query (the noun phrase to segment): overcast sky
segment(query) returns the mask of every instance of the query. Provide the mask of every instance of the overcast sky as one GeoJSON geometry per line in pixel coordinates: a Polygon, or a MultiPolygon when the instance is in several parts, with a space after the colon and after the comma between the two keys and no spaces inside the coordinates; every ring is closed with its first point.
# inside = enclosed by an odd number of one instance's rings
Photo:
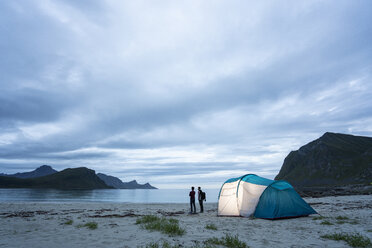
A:
{"type": "Polygon", "coordinates": [[[9,173],[31,170],[46,163],[59,170],[69,167],[88,167],[100,172],[119,177],[124,181],[135,179],[141,183],[149,182],[160,188],[199,186],[217,188],[228,178],[250,173],[274,179],[288,153],[317,138],[327,131],[372,136],[372,1],[215,1],[156,1],[30,1],[0,1],[0,172],[9,173]]]}

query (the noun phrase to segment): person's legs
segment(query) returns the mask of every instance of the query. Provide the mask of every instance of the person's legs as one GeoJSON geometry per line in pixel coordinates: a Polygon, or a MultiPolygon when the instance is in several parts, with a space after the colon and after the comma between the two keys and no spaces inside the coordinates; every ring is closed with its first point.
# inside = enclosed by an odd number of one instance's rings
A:
{"type": "Polygon", "coordinates": [[[193,202],[190,198],[190,207],[191,209],[190,211],[192,214],[193,210],[193,205],[192,207],[193,202]]]}
{"type": "Polygon", "coordinates": [[[200,207],[200,211],[202,214],[204,210],[203,207],[203,200],[199,200],[200,207]]]}
{"type": "Polygon", "coordinates": [[[196,213],[195,198],[193,201],[192,199],[191,211],[194,213],[196,213]],[[194,208],[194,212],[193,210],[194,208]],[[193,208],[192,209],[192,207],[193,207],[193,208]]]}

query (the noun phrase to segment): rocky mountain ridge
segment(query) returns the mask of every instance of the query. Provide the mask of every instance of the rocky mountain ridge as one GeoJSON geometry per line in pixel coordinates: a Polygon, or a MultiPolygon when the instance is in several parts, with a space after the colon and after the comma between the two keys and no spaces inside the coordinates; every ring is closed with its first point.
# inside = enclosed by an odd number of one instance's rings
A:
{"type": "Polygon", "coordinates": [[[129,182],[123,182],[118,178],[100,173],[95,174],[95,171],[84,167],[71,169],[66,169],[59,172],[48,165],[43,165],[32,171],[12,174],[6,174],[0,173],[0,188],[43,188],[70,189],[86,189],[105,188],[128,189],[157,189],[148,183],[144,184],[138,184],[136,180],[133,180],[129,182]],[[77,183],[76,178],[82,177],[81,184],[77,183]],[[53,178],[58,181],[53,182],[53,178]],[[66,178],[66,173],[69,175],[66,178]],[[87,177],[88,173],[90,177],[87,177]]]}
{"type": "Polygon", "coordinates": [[[69,168],[49,175],[39,177],[31,178],[21,178],[6,176],[0,176],[0,188],[48,188],[69,190],[72,189],[108,189],[112,187],[106,185],[95,173],[95,171],[84,167],[70,169],[69,168]]]}
{"type": "Polygon", "coordinates": [[[133,180],[129,182],[124,182],[118,178],[116,177],[107,175],[102,173],[98,173],[97,176],[102,180],[109,186],[119,189],[157,189],[157,188],[152,186],[148,183],[144,184],[138,184],[136,180],[133,180]]]}
{"type": "Polygon", "coordinates": [[[327,132],[319,138],[301,147],[299,150],[290,152],[285,159],[280,171],[274,180],[285,180],[291,183],[297,190],[310,193],[331,191],[340,193],[349,191],[351,193],[359,192],[360,193],[367,193],[371,191],[372,175],[372,138],[368,137],[327,132]]]}
{"type": "Polygon", "coordinates": [[[38,177],[45,176],[59,172],[56,170],[54,170],[51,166],[47,165],[43,165],[34,170],[29,172],[25,172],[12,174],[8,174],[0,173],[0,176],[14,177],[19,178],[34,178],[38,177]]]}

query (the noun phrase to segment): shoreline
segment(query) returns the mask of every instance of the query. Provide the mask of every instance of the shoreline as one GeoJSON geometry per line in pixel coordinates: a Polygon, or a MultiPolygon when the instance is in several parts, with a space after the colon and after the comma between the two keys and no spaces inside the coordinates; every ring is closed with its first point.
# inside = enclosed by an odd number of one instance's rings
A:
{"type": "Polygon", "coordinates": [[[320,215],[313,215],[306,217],[273,221],[269,220],[235,217],[217,217],[217,203],[205,203],[205,212],[201,214],[189,215],[189,203],[122,203],[72,202],[62,203],[40,202],[16,202],[0,203],[0,247],[51,247],[145,247],[152,242],[159,243],[166,241],[173,245],[182,245],[182,247],[191,247],[212,237],[222,237],[227,234],[236,235],[250,247],[348,247],[345,242],[321,238],[323,234],[338,233],[359,233],[372,240],[372,219],[371,215],[372,205],[372,195],[362,196],[343,196],[315,198],[304,198],[320,215]],[[144,215],[153,215],[161,217],[178,219],[179,225],[187,232],[182,236],[170,237],[157,231],[149,231],[136,224],[136,220],[144,215]],[[77,227],[91,222],[97,223],[97,229],[91,230],[85,227],[77,227]],[[210,224],[214,225],[218,230],[210,230],[205,227],[210,224]],[[345,218],[342,222],[338,220],[339,216],[345,218]],[[71,220],[72,224],[65,224],[71,220]]]}

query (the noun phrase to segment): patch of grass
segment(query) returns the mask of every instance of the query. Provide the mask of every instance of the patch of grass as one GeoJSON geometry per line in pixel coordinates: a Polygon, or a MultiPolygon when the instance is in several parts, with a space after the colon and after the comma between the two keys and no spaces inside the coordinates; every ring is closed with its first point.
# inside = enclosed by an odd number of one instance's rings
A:
{"type": "Polygon", "coordinates": [[[339,220],[348,220],[349,218],[345,216],[337,216],[336,219],[339,220]]]}
{"type": "Polygon", "coordinates": [[[156,221],[158,221],[160,218],[156,216],[152,215],[147,215],[145,216],[144,216],[140,218],[139,217],[136,221],[136,224],[143,224],[150,223],[156,221]]]}
{"type": "Polygon", "coordinates": [[[352,224],[354,225],[359,224],[359,221],[355,220],[351,220],[353,221],[347,223],[352,224]]]}
{"type": "Polygon", "coordinates": [[[66,225],[72,225],[73,224],[73,220],[68,220],[62,224],[66,225]]]}
{"type": "Polygon", "coordinates": [[[354,224],[359,224],[359,221],[358,220],[354,220],[349,218],[345,216],[338,216],[334,219],[339,220],[335,223],[338,224],[343,224],[348,223],[346,224],[351,224],[356,225],[354,224]]]}
{"type": "MultiPolygon", "coordinates": [[[[165,241],[161,244],[154,242],[147,244],[144,248],[178,248],[182,246],[178,245],[173,245],[175,246],[170,245],[167,241],[165,241]]],[[[143,247],[142,245],[141,247],[137,247],[139,248],[143,248],[143,247]]]]}
{"type": "Polygon", "coordinates": [[[217,230],[217,227],[213,224],[208,224],[204,227],[207,229],[212,230],[217,230]]]}
{"type": "Polygon", "coordinates": [[[372,229],[368,229],[370,230],[367,230],[367,232],[372,232],[372,229]]]}
{"type": "Polygon", "coordinates": [[[345,223],[354,225],[359,224],[359,221],[355,220],[349,221],[345,221],[341,220],[336,222],[338,224],[345,224],[345,223]]]}
{"type": "Polygon", "coordinates": [[[205,244],[208,245],[219,245],[224,246],[228,248],[248,248],[247,244],[244,242],[239,240],[237,234],[236,236],[232,236],[228,234],[226,234],[225,237],[219,238],[221,239],[215,238],[211,238],[205,241],[205,244]]]}
{"type": "Polygon", "coordinates": [[[203,246],[198,245],[200,244],[196,244],[190,248],[216,248],[216,246],[215,245],[207,244],[203,244],[203,246]]]}
{"type": "Polygon", "coordinates": [[[85,224],[80,224],[75,227],[79,228],[86,227],[92,230],[97,229],[98,225],[96,222],[89,222],[85,224]]]}
{"type": "Polygon", "coordinates": [[[341,224],[348,223],[342,220],[340,220],[335,223],[337,224],[341,224]]]}
{"type": "Polygon", "coordinates": [[[346,242],[346,243],[352,247],[361,247],[363,248],[372,247],[372,244],[369,238],[362,235],[358,233],[353,234],[341,233],[335,233],[333,234],[325,235],[321,236],[322,238],[334,240],[339,241],[341,240],[346,242]]]}
{"type": "Polygon", "coordinates": [[[327,217],[321,216],[317,216],[312,218],[314,220],[322,220],[326,218],[327,217]]]}
{"type": "Polygon", "coordinates": [[[334,224],[326,220],[324,221],[323,221],[319,224],[324,225],[332,225],[334,224]]]}
{"type": "MultiPolygon", "coordinates": [[[[164,243],[158,243],[154,242],[150,243],[145,246],[137,246],[137,248],[182,248],[180,247],[188,248],[180,244],[171,245],[166,241],[162,242],[164,243]]],[[[201,247],[200,244],[196,244],[191,247],[187,247],[190,248],[217,248],[215,245],[203,244],[201,247]]]]}
{"type": "Polygon", "coordinates": [[[84,225],[84,226],[92,230],[97,229],[98,225],[96,222],[89,222],[84,225]]]}
{"type": "Polygon", "coordinates": [[[169,218],[160,218],[156,216],[151,215],[147,215],[139,218],[136,220],[136,224],[141,224],[144,229],[150,230],[159,231],[170,236],[182,236],[186,231],[182,228],[179,226],[179,222],[177,219],[169,218]]]}

